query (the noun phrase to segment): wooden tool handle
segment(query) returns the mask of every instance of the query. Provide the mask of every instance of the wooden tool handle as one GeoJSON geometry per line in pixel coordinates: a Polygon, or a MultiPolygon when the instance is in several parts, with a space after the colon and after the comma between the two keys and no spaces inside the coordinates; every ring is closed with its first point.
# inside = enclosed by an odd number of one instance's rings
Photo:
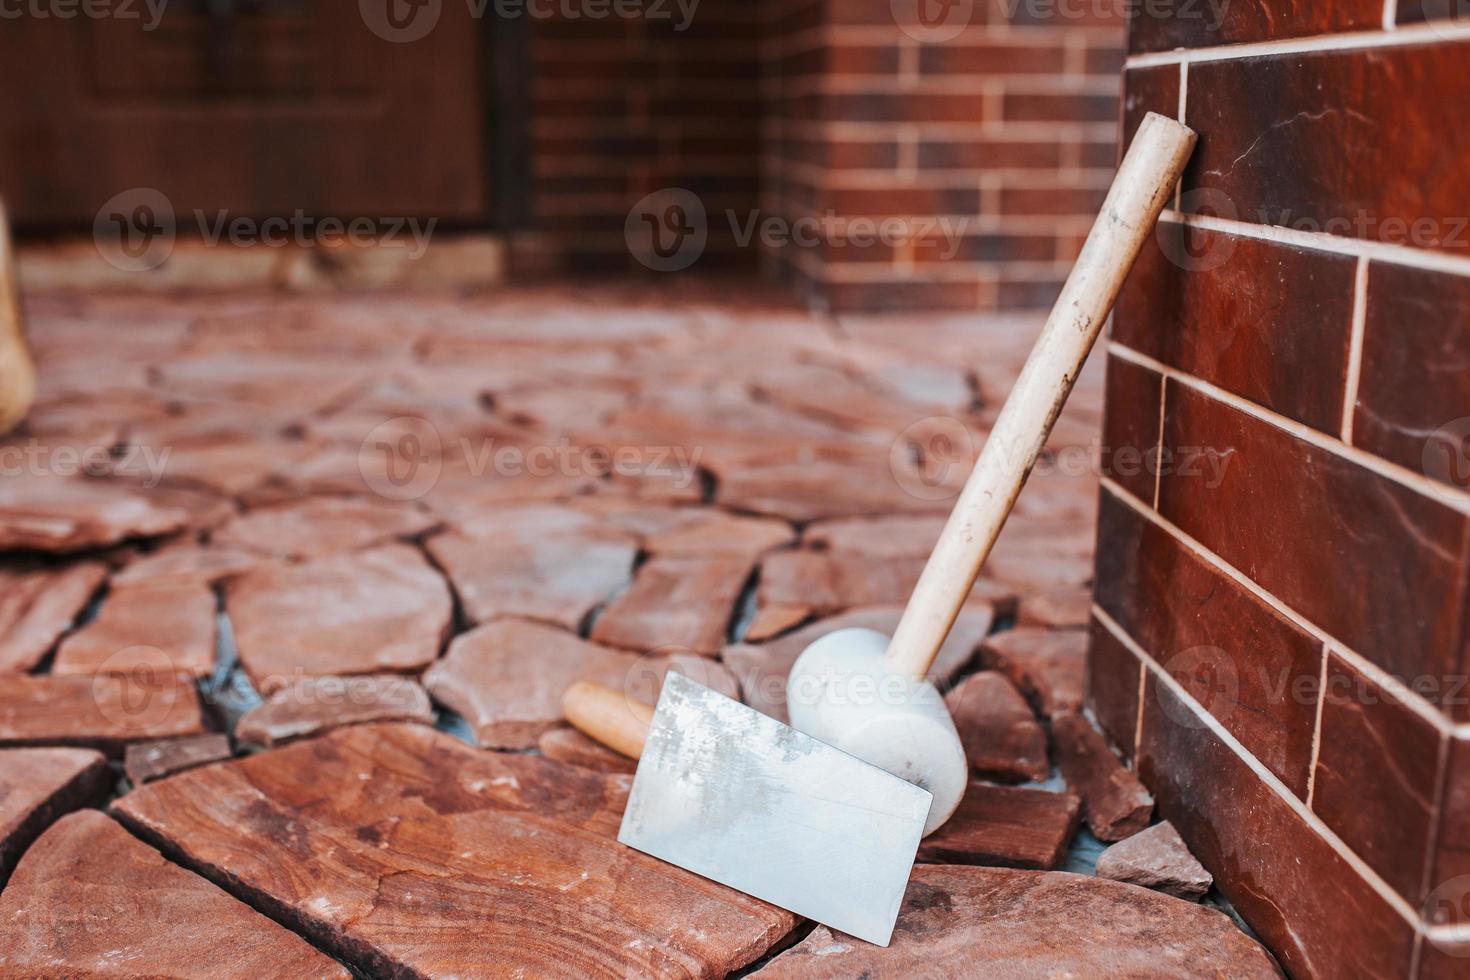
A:
{"type": "Polygon", "coordinates": [[[25,339],[19,303],[19,288],[7,214],[0,201],[0,435],[7,433],[24,418],[33,401],[36,383],[35,370],[25,339]]]}
{"type": "Polygon", "coordinates": [[[636,760],[641,756],[654,713],[653,707],[629,698],[621,692],[600,684],[580,681],[569,686],[563,697],[563,713],[570,723],[585,734],[615,751],[636,760]]]}
{"type": "Polygon", "coordinates": [[[1175,121],[1151,112],[1144,120],[1118,172],[1102,210],[1022,372],[1014,386],[911,597],[884,658],[893,671],[915,679],[924,678],[948,634],[1037,459],[1128,274],[1177,183],[1193,149],[1197,134],[1175,121]]]}

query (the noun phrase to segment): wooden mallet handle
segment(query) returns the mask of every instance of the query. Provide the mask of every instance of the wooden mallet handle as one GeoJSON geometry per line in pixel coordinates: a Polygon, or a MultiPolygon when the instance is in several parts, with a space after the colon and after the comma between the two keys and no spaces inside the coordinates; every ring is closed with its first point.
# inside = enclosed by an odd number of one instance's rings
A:
{"type": "Polygon", "coordinates": [[[1014,386],[911,597],[884,657],[893,671],[915,679],[924,678],[948,634],[1037,459],[1128,274],[1176,185],[1195,145],[1196,133],[1175,121],[1151,112],[1144,120],[1118,172],[1098,218],[1022,372],[1014,386]]]}
{"type": "Polygon", "coordinates": [[[563,697],[563,713],[570,723],[589,737],[634,760],[640,758],[654,714],[654,708],[628,697],[621,692],[600,684],[580,681],[569,686],[563,697]]]}
{"type": "Polygon", "coordinates": [[[25,339],[19,301],[18,280],[8,219],[4,206],[0,201],[0,435],[7,433],[21,421],[29,410],[34,397],[36,384],[35,369],[25,339]]]}

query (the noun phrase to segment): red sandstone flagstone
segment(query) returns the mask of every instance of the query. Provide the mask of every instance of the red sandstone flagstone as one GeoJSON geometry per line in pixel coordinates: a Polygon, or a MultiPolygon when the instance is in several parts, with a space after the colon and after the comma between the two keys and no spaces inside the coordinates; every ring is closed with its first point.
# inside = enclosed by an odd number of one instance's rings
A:
{"type": "Polygon", "coordinates": [[[175,500],[165,500],[162,495],[135,491],[118,481],[80,477],[17,475],[0,480],[0,550],[27,549],[54,552],[68,552],[111,545],[129,538],[156,536],[180,530],[191,522],[191,512],[175,500]]]}
{"type": "Polygon", "coordinates": [[[0,900],[0,920],[5,923],[5,941],[0,944],[0,972],[7,976],[192,978],[222,970],[236,976],[348,979],[349,972],[300,938],[199,876],[174,865],[100,812],[85,810],[60,819],[26,853],[0,900]]]}
{"type": "MultiPolygon", "coordinates": [[[[762,560],[757,588],[757,608],[774,607],[783,610],[805,609],[819,616],[859,606],[908,603],[927,558],[878,558],[852,552],[790,550],[771,553],[762,560]]],[[[969,601],[990,602],[1004,609],[1013,608],[1015,597],[1013,590],[983,578],[976,582],[969,601]]]]}
{"type": "Polygon", "coordinates": [[[972,770],[985,778],[1007,783],[1045,780],[1050,774],[1046,735],[1023,697],[1003,674],[984,670],[967,678],[945,695],[945,702],[953,719],[972,770]]]}
{"type": "Polygon", "coordinates": [[[752,569],[749,560],[738,557],[657,557],[641,566],[631,587],[612,601],[597,619],[590,637],[599,642],[642,652],[677,646],[710,656],[717,655],[726,640],[734,609],[752,569]]]}
{"type": "Polygon", "coordinates": [[[261,555],[240,550],[200,544],[192,540],[170,544],[130,562],[111,577],[114,587],[142,585],[164,585],[213,584],[235,578],[265,562],[261,555]]]}
{"type": "Polygon", "coordinates": [[[981,659],[987,667],[1001,671],[1047,716],[1081,709],[1084,694],[1087,650],[1087,633],[1079,630],[1053,630],[1037,627],[1023,627],[999,633],[986,640],[981,650],[981,659]]]}
{"type": "Polygon", "coordinates": [[[234,730],[235,737],[242,743],[272,747],[338,727],[374,721],[400,721],[433,724],[435,717],[428,695],[419,684],[410,679],[393,675],[351,677],[316,677],[299,679],[269,695],[266,700],[241,717],[234,730]]]}
{"type": "MultiPolygon", "coordinates": [[[[807,646],[829,633],[840,629],[865,628],[891,635],[904,611],[899,605],[856,609],[809,624],[801,629],[765,644],[739,644],[726,647],[721,658],[739,680],[744,702],[780,721],[786,721],[786,681],[791,667],[807,646]]],[[[929,673],[929,679],[942,689],[947,689],[951,682],[972,660],[977,648],[990,629],[994,613],[986,606],[972,602],[963,609],[929,673]]]]}
{"type": "Polygon", "coordinates": [[[603,775],[539,758],[480,751],[424,726],[376,724],[350,727],[260,755],[187,772],[137,789],[114,805],[119,816],[172,847],[186,866],[231,879],[240,896],[269,903],[283,920],[371,975],[469,976],[511,974],[722,976],[760,957],[795,926],[794,916],[615,842],[630,777],[603,775]]]}
{"type": "Polygon", "coordinates": [[[229,736],[219,732],[182,738],[162,740],[128,745],[124,757],[124,770],[128,778],[135,786],[191,768],[229,758],[232,754],[229,736]]]}
{"type": "Polygon", "coordinates": [[[85,607],[107,577],[107,567],[99,562],[87,561],[53,568],[0,569],[0,673],[31,671],[42,660],[85,607]]]}
{"type": "Polygon", "coordinates": [[[916,866],[895,929],[892,945],[886,949],[856,940],[822,926],[759,972],[770,980],[925,977],[1215,977],[1280,979],[1281,974],[1269,954],[1240,930],[1224,913],[1154,892],[1096,878],[1066,873],[955,866],[916,866]]]}
{"type": "Polygon", "coordinates": [[[103,754],[92,750],[59,748],[0,749],[0,889],[4,885],[21,854],[42,831],[59,816],[79,807],[99,804],[106,795],[112,780],[103,754]]]}
{"type": "Polygon", "coordinates": [[[472,538],[453,532],[435,536],[428,541],[429,552],[450,577],[468,618],[481,623],[512,615],[576,629],[591,610],[606,600],[630,578],[638,546],[629,538],[598,532],[554,535],[527,542],[472,538]]]}
{"type": "Polygon", "coordinates": [[[1155,889],[1182,899],[1197,900],[1207,892],[1214,879],[1193,855],[1172,824],[1164,821],[1108,848],[1098,859],[1097,874],[1101,877],[1155,889]]]}
{"type": "Polygon", "coordinates": [[[972,780],[957,811],[943,826],[921,842],[917,860],[924,863],[971,864],[1046,870],[1053,870],[1063,862],[1080,822],[1081,803],[1077,795],[1027,788],[998,786],[972,780]]]}
{"type": "Polygon", "coordinates": [[[1017,623],[1021,626],[1042,626],[1057,629],[1080,629],[1086,626],[1089,618],[1092,601],[1092,589],[1078,586],[1056,589],[1024,596],[1019,604],[1017,623]]]}
{"type": "Polygon", "coordinates": [[[1070,787],[1082,797],[1086,820],[1093,833],[1103,841],[1120,841],[1148,827],[1153,812],[1154,800],[1134,773],[1126,769],[1110,749],[1102,735],[1080,714],[1070,712],[1052,718],[1052,737],[1058,766],[1070,787]]]}
{"type": "Polygon", "coordinates": [[[131,673],[142,669],[196,677],[206,676],[212,671],[215,660],[216,622],[216,597],[206,585],[132,586],[112,592],[104,600],[95,620],[61,642],[53,667],[54,674],[131,673]]]}
{"type": "Polygon", "coordinates": [[[952,498],[917,494],[904,487],[923,486],[923,478],[901,454],[892,463],[888,455],[871,453],[861,456],[804,458],[799,452],[786,459],[765,459],[748,456],[726,463],[713,463],[718,480],[716,500],[727,507],[803,522],[829,518],[902,512],[946,513],[952,505],[952,498]]]}
{"type": "Polygon", "coordinates": [[[312,497],[299,502],[251,511],[236,518],[216,531],[210,539],[213,545],[232,546],[281,558],[311,558],[343,551],[356,550],[415,536],[429,529],[435,523],[433,518],[409,504],[397,504],[372,498],[330,497],[312,497]]]}
{"type": "Polygon", "coordinates": [[[393,545],[371,550],[339,554],[297,565],[271,564],[250,573],[228,586],[226,607],[233,624],[240,660],[260,690],[267,692],[300,677],[416,671],[434,662],[451,626],[451,598],[443,580],[414,547],[393,545]]]}
{"type": "Polygon", "coordinates": [[[0,745],[44,745],[93,747],[119,758],[127,743],[203,733],[204,727],[201,704],[194,684],[163,673],[144,671],[136,675],[109,674],[85,675],[12,675],[0,682],[0,745]]]}
{"type": "Polygon", "coordinates": [[[554,761],[580,766],[600,772],[631,774],[636,770],[637,762],[609,749],[574,728],[553,728],[543,733],[538,740],[538,747],[543,755],[554,761]]]}

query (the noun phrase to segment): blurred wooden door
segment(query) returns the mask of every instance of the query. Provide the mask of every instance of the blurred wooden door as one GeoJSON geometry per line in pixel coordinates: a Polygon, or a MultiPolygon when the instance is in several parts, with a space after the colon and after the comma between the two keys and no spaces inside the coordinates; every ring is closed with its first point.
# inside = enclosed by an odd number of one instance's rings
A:
{"type": "Polygon", "coordinates": [[[0,188],[18,225],[36,228],[89,227],[103,204],[119,192],[146,187],[162,192],[180,215],[196,209],[257,218],[275,215],[421,217],[475,224],[489,215],[481,33],[466,4],[447,2],[424,7],[388,0],[151,0],[163,13],[156,20],[147,0],[113,0],[113,15],[100,19],[23,16],[5,20],[0,35],[0,188]],[[400,4],[398,20],[423,8],[438,16],[427,33],[372,29],[365,20],[374,5],[400,4]]]}

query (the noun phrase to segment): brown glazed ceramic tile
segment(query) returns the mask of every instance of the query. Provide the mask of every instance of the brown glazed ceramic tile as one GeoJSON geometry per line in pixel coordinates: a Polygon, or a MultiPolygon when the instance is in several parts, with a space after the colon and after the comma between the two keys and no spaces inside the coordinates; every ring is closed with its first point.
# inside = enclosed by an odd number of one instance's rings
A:
{"type": "Polygon", "coordinates": [[[1115,314],[1113,338],[1122,344],[1286,416],[1336,436],[1341,430],[1357,259],[1164,222],[1149,240],[1129,277],[1115,314]]]}
{"type": "Polygon", "coordinates": [[[1464,71],[1464,50],[1456,44],[1429,44],[1212,61],[1190,65],[1187,120],[1202,136],[1185,178],[1185,206],[1257,224],[1285,224],[1295,229],[1464,253],[1470,250],[1465,201],[1470,200],[1470,168],[1444,165],[1470,156],[1470,131],[1460,125],[1460,108],[1470,94],[1470,75],[1464,71]]]}
{"type": "Polygon", "coordinates": [[[34,839],[57,817],[76,808],[100,803],[106,796],[112,782],[105,757],[101,753],[85,749],[51,748],[0,749],[0,889],[4,884],[17,860],[34,839]]]}
{"type": "Polygon", "coordinates": [[[1125,503],[1105,491],[1100,511],[1097,602],[1114,620],[1299,797],[1305,800],[1310,766],[1323,645],[1221,573],[1125,503]]]}
{"type": "Polygon", "coordinates": [[[1470,279],[1375,262],[1369,269],[1367,313],[1363,339],[1361,380],[1353,420],[1352,443],[1396,463],[1465,491],[1470,491],[1470,279]]]}
{"type": "Polygon", "coordinates": [[[114,804],[117,816],[150,840],[166,841],[185,867],[230,880],[238,895],[271,908],[278,919],[372,976],[476,976],[501,973],[724,975],[762,956],[796,925],[793,915],[616,843],[617,830],[631,780],[532,757],[481,751],[422,725],[374,724],[347,728],[255,756],[194,770],[141,787],[114,804]]]}
{"type": "Polygon", "coordinates": [[[1178,118],[1181,75],[1180,65],[1164,65],[1130,70],[1124,72],[1124,91],[1122,104],[1123,136],[1122,148],[1126,149],[1148,112],[1154,112],[1172,119],[1178,118]]]}
{"type": "Polygon", "coordinates": [[[759,971],[770,980],[848,980],[852,978],[963,977],[1229,977],[1233,980],[1270,980],[1280,973],[1265,951],[1221,912],[1133,886],[1077,874],[955,866],[915,867],[889,948],[876,947],[821,926],[759,971]]]}
{"type": "Polygon", "coordinates": [[[1346,976],[1398,977],[1408,975],[1415,929],[1390,905],[1225,743],[1151,672],[1145,690],[1143,738],[1139,750],[1139,772],[1156,794],[1161,815],[1171,821],[1197,857],[1214,876],[1218,887],[1278,958],[1290,976],[1346,976]]]}
{"type": "Polygon", "coordinates": [[[0,974],[11,977],[183,976],[218,975],[348,979],[350,973],[301,938],[203,878],[173,864],[100,812],[86,809],[57,821],[27,852],[0,901],[0,916],[6,924],[6,941],[0,945],[0,974]]]}
{"type": "Polygon", "coordinates": [[[1094,618],[1090,624],[1087,681],[1087,706],[1093,713],[1102,729],[1127,762],[1134,757],[1142,664],[1137,657],[1094,618]]]}
{"type": "Polygon", "coordinates": [[[1204,2],[1200,0],[1166,0],[1166,4],[1136,4],[1130,7],[1130,50],[1135,53],[1304,37],[1341,32],[1373,30],[1382,27],[1383,8],[1380,0],[1336,0],[1330,4],[1315,0],[1251,0],[1247,2],[1204,2]]]}
{"type": "Polygon", "coordinates": [[[1470,8],[1466,7],[1464,0],[1399,0],[1396,19],[1398,24],[1420,23],[1428,21],[1445,20],[1464,22],[1470,14],[1470,8]]]}
{"type": "Polygon", "coordinates": [[[1156,480],[1163,385],[1163,375],[1111,355],[1107,361],[1106,410],[1103,434],[1102,463],[1104,472],[1144,503],[1152,504],[1156,480]]]}
{"type": "Polygon", "coordinates": [[[1459,671],[1459,627],[1464,591],[1464,548],[1470,525],[1465,516],[1408,488],[1171,381],[1167,398],[1164,446],[1174,450],[1176,467],[1163,477],[1160,510],[1171,521],[1266,590],[1356,652],[1403,679],[1432,701],[1444,697],[1447,681],[1459,671]]]}
{"type": "Polygon", "coordinates": [[[1419,902],[1430,833],[1440,746],[1440,732],[1428,721],[1334,654],[1329,661],[1319,753],[1313,793],[1313,809],[1338,836],[1410,902],[1419,902]]]}
{"type": "Polygon", "coordinates": [[[1425,920],[1436,926],[1453,927],[1470,925],[1470,739],[1450,739],[1448,747],[1448,757],[1444,779],[1442,811],[1438,830],[1436,850],[1430,866],[1430,875],[1423,910],[1425,920]]]}

